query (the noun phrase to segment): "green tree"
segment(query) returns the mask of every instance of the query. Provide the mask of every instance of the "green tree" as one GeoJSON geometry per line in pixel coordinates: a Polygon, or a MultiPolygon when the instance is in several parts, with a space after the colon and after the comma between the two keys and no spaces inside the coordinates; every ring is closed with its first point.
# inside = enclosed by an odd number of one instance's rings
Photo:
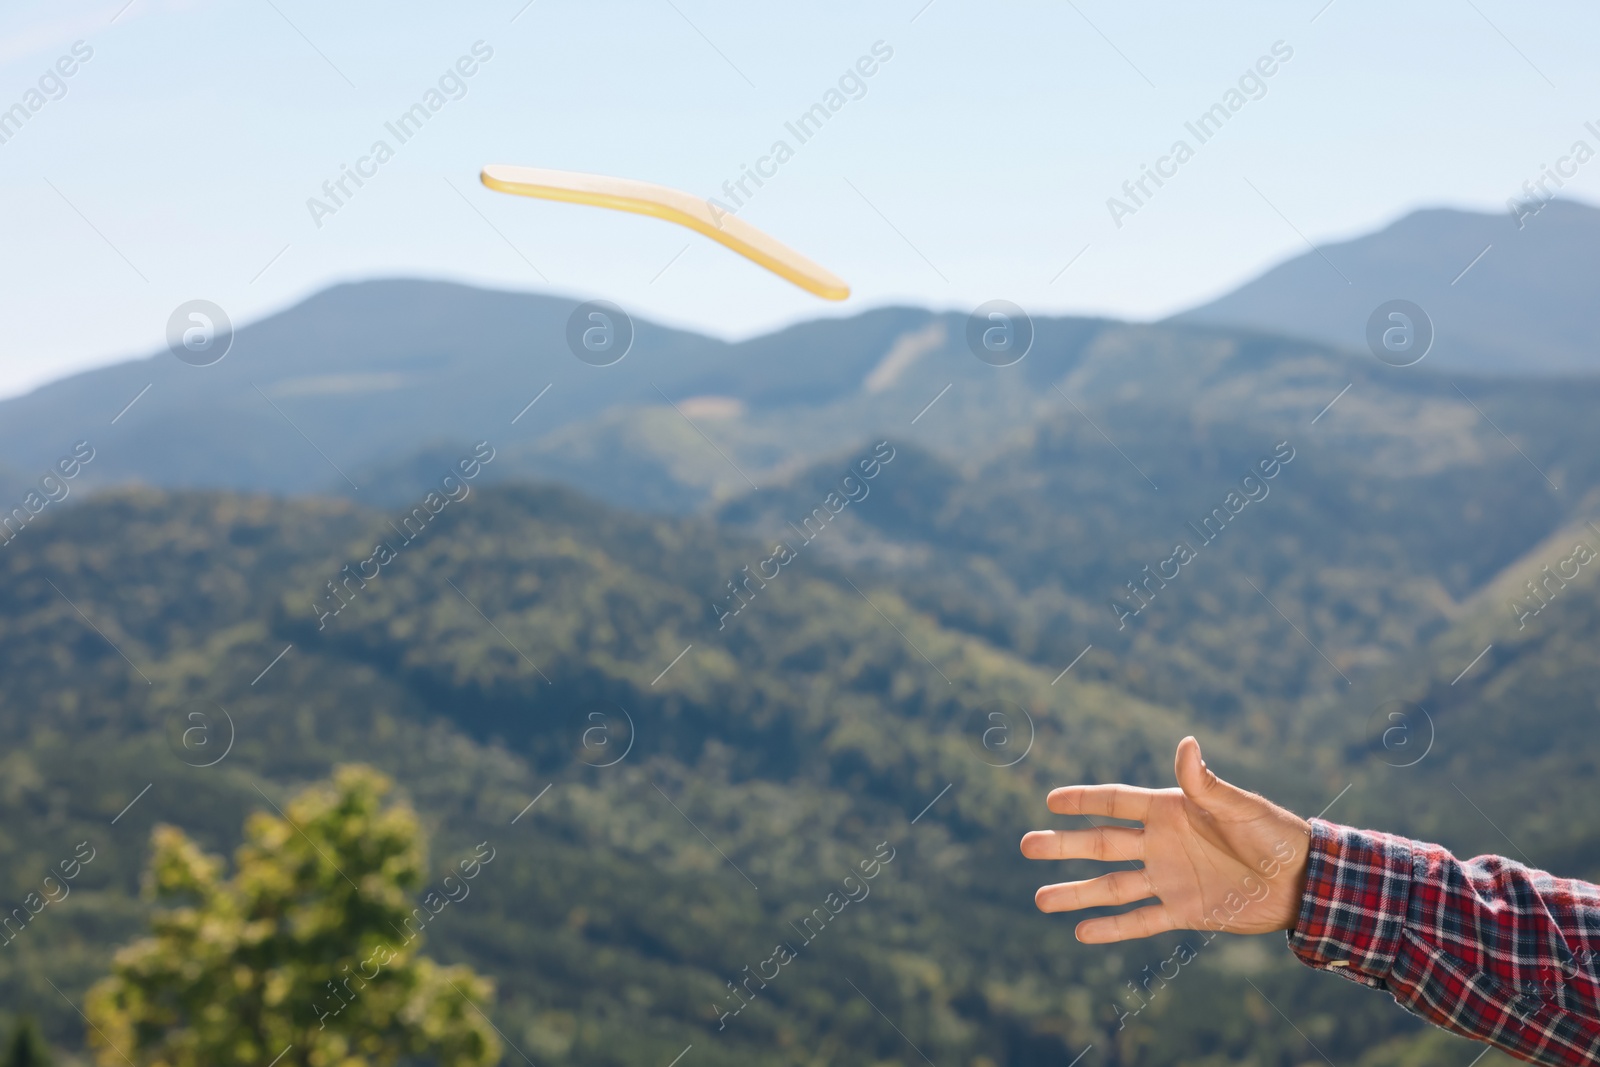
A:
{"type": "Polygon", "coordinates": [[[41,1037],[33,1020],[25,1015],[18,1022],[6,1050],[3,1067],[49,1067],[53,1062],[48,1046],[41,1037]]]}
{"type": "Polygon", "coordinates": [[[181,829],[157,826],[145,892],[166,906],[152,918],[152,935],[119,949],[111,972],[88,993],[89,1037],[102,1065],[133,1063],[143,1067],[259,1067],[277,1060],[281,1067],[388,1067],[403,1057],[429,1057],[448,1067],[485,1067],[498,1061],[501,1051],[495,1032],[477,1005],[493,998],[492,983],[463,966],[443,967],[418,954],[429,910],[412,905],[425,873],[425,841],[415,813],[403,803],[384,803],[391,783],[371,768],[348,766],[290,800],[282,815],[259,811],[248,818],[232,876],[225,877],[222,857],[206,855],[181,829]]]}

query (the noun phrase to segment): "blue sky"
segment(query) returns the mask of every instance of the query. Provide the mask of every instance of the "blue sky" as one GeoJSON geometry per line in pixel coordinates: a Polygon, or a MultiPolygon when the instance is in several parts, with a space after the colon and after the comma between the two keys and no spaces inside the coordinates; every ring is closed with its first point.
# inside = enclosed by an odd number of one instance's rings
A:
{"type": "MultiPolygon", "coordinates": [[[[247,323],[338,280],[402,273],[612,300],[636,314],[734,337],[799,319],[901,301],[961,310],[1001,297],[1032,311],[1159,317],[1224,291],[1314,241],[1352,237],[1421,205],[1497,209],[1600,118],[1600,69],[1588,53],[1600,30],[1600,10],[1567,2],[1526,10],[1506,0],[1381,4],[1352,0],[1240,4],[978,3],[956,0],[751,5],[699,0],[522,0],[317,4],[307,0],[23,0],[0,12],[0,110],[22,101],[80,40],[93,52],[0,148],[6,254],[0,258],[0,395],[12,395],[68,372],[156,350],[176,305],[203,296],[247,323]],[[856,293],[845,305],[826,304],[687,231],[653,220],[493,194],[476,183],[479,166],[494,162],[616,173],[715,196],[783,138],[795,151],[739,213],[846,278],[856,293]],[[813,138],[800,145],[783,125],[820,100],[879,42],[894,52],[813,138]],[[400,145],[385,129],[479,43],[492,52],[415,137],[400,145]],[[1293,53],[1203,146],[1184,129],[1281,42],[1293,53]],[[306,203],[382,138],[395,154],[319,227],[306,203]],[[1106,203],[1182,137],[1196,151],[1118,227],[1106,203]]],[[[1569,182],[1566,195],[1600,200],[1600,160],[1569,182]]]]}

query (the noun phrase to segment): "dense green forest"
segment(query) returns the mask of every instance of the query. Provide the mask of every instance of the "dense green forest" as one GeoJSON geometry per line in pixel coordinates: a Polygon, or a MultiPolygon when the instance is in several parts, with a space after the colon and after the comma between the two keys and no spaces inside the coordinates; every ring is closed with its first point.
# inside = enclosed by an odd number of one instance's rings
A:
{"type": "MultiPolygon", "coordinates": [[[[231,846],[243,813],[355,756],[394,773],[433,830],[442,861],[484,839],[504,857],[437,929],[435,953],[495,977],[498,1025],[536,1062],[665,1063],[690,1043],[710,1062],[874,1062],[907,1059],[906,1038],[935,1062],[1045,1063],[1093,1044],[1109,1062],[1304,1062],[1308,1050],[1247,978],[1337,1062],[1425,1062],[1438,1042],[1377,997],[1301,969],[1272,943],[1219,942],[1121,1031],[1114,1025],[1129,982],[1171,954],[1179,934],[1108,951],[1075,944],[1068,924],[1036,914],[1015,838],[1042,819],[1043,790],[1067,780],[1167,781],[1172,743],[1192,726],[1192,709],[1141,698],[1087,671],[1050,684],[1060,668],[940,621],[870,568],[801,555],[719,631],[710,596],[769,548],[707,522],[630,516],[556,488],[480,490],[446,511],[321,629],[310,605],[325,583],[393,534],[384,515],[343,504],[207,493],[114,492],[62,513],[4,554],[3,637],[11,666],[4,677],[6,892],[15,901],[80,840],[97,850],[69,898],[34,917],[0,960],[7,1007],[39,1015],[56,1043],[76,1046],[83,1026],[62,996],[78,998],[141,919],[138,880],[153,823],[175,822],[218,851],[231,846]],[[745,1010],[731,992],[855,867],[885,847],[893,853],[865,899],[841,912],[745,1010]],[[1014,767],[974,743],[998,700],[1032,718],[1032,747],[1014,767]],[[218,762],[181,735],[197,721],[232,746],[218,762]]],[[[1554,820],[1534,788],[1577,789],[1593,772],[1594,750],[1568,741],[1594,709],[1594,668],[1586,650],[1600,602],[1581,580],[1551,602],[1533,634],[1491,598],[1390,677],[1361,678],[1373,695],[1403,685],[1436,716],[1437,750],[1415,767],[1395,771],[1339,706],[1308,696],[1302,721],[1209,723],[1201,730],[1214,763],[1311,815],[1358,779],[1330,816],[1432,832],[1464,847],[1507,848],[1450,787],[1458,781],[1521,849],[1576,874],[1600,867],[1596,827],[1554,820]],[[1491,638],[1496,646],[1451,701],[1447,676],[1491,638]],[[1498,774],[1511,747],[1519,773],[1498,774]]],[[[883,468],[875,485],[911,468],[904,453],[883,468]]]]}

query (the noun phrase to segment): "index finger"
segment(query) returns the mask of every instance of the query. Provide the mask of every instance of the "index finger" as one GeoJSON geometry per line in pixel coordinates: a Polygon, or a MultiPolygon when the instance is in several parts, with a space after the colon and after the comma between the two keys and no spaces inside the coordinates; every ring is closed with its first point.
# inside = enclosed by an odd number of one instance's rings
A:
{"type": "Polygon", "coordinates": [[[1144,821],[1149,811],[1156,791],[1122,784],[1061,787],[1053,790],[1047,796],[1047,807],[1054,813],[1068,815],[1098,815],[1121,819],[1144,821]]]}

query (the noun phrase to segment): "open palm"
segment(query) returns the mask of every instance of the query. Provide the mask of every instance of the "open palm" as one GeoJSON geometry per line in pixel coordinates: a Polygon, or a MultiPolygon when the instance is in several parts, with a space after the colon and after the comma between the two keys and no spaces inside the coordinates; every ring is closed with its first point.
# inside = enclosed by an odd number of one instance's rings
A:
{"type": "Polygon", "coordinates": [[[1223,781],[1205,766],[1197,740],[1187,736],[1179,745],[1174,764],[1179,788],[1153,790],[1118,784],[1062,787],[1049,792],[1046,805],[1057,814],[1108,817],[1142,822],[1142,828],[1110,826],[1078,830],[1034,830],[1023,837],[1020,848],[1027,858],[1045,860],[1083,859],[1142,862],[1142,869],[1120,870],[1091,879],[1042,886],[1034,899],[1043,912],[1059,912],[1156,900],[1138,909],[1079,922],[1075,933],[1081,942],[1102,943],[1142,937],[1173,929],[1206,929],[1259,934],[1293,927],[1305,885],[1309,823],[1264,798],[1223,781]]]}

